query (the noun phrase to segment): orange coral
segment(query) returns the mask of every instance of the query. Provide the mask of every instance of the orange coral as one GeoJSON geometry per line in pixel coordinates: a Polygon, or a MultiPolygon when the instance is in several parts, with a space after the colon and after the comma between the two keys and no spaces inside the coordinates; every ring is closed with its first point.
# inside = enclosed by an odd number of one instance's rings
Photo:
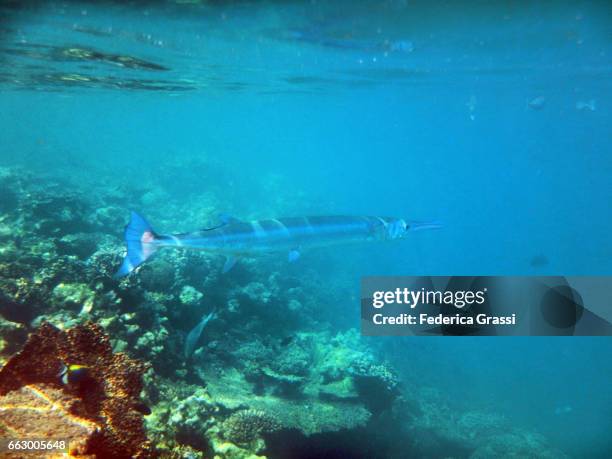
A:
{"type": "Polygon", "coordinates": [[[97,324],[90,323],[62,331],[46,322],[31,335],[21,351],[14,355],[0,371],[0,395],[6,395],[25,386],[38,387],[54,387],[73,397],[69,404],[63,399],[62,405],[65,412],[76,418],[90,422],[97,427],[87,439],[84,454],[94,454],[98,457],[129,458],[153,457],[154,453],[144,431],[142,413],[137,410],[142,384],[142,376],[147,366],[120,353],[114,354],[108,338],[97,324]],[[84,365],[90,369],[87,382],[76,387],[60,385],[58,373],[63,363],[84,365]]]}

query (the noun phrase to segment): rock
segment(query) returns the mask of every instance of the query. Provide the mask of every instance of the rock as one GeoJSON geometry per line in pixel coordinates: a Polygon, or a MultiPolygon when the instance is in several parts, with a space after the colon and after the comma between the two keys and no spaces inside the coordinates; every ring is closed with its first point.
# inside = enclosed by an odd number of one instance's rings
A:
{"type": "MultiPolygon", "coordinates": [[[[88,376],[80,384],[77,393],[87,394],[82,398],[59,398],[70,402],[64,410],[89,422],[94,430],[82,453],[96,455],[100,457],[150,457],[154,455],[152,446],[147,440],[142,421],[144,416],[136,408],[140,403],[140,393],[142,389],[142,377],[147,366],[122,354],[114,354],[108,338],[99,326],[91,323],[62,331],[49,324],[44,324],[31,334],[22,350],[9,359],[0,371],[0,396],[10,396],[13,392],[27,394],[21,390],[25,387],[38,387],[43,389],[50,385],[58,387],[58,373],[63,363],[77,363],[88,368],[88,376]]],[[[74,391],[74,387],[65,386],[59,391],[51,392],[58,396],[74,391]]]]}
{"type": "Polygon", "coordinates": [[[68,234],[60,238],[57,242],[58,253],[62,255],[75,255],[81,259],[85,259],[92,255],[98,249],[98,245],[100,241],[100,236],[94,233],[77,233],[75,234],[68,234]]]}
{"type": "MultiPolygon", "coordinates": [[[[11,391],[0,397],[0,434],[4,437],[24,439],[58,441],[57,449],[50,451],[59,455],[64,452],[70,452],[70,457],[83,458],[89,458],[89,444],[95,441],[96,432],[103,426],[93,420],[73,414],[74,407],[79,405],[79,399],[63,390],[46,384],[31,384],[11,391]]],[[[18,452],[4,451],[2,456],[8,458],[26,457],[18,452]]]]}
{"type": "Polygon", "coordinates": [[[60,283],[52,290],[52,301],[58,303],[60,307],[66,308],[72,310],[77,310],[88,314],[93,308],[96,296],[95,292],[90,289],[88,285],[81,283],[68,284],[60,283]]]}

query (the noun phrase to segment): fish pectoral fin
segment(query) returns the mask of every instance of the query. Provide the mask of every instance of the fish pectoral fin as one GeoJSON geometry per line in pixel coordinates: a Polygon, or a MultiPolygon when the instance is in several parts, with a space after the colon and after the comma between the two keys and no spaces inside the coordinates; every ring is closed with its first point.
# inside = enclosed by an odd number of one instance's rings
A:
{"type": "Polygon", "coordinates": [[[289,252],[288,256],[288,260],[289,262],[293,262],[297,261],[300,257],[301,254],[300,253],[297,249],[293,249],[289,252]]]}
{"type": "Polygon", "coordinates": [[[237,258],[233,256],[227,256],[223,268],[222,273],[226,273],[232,269],[236,263],[237,262],[237,258]]]}

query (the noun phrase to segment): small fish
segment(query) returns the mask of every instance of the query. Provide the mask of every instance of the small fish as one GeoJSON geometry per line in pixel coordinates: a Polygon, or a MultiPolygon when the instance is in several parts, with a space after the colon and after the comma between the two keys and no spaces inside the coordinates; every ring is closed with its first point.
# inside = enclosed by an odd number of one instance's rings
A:
{"type": "Polygon", "coordinates": [[[535,110],[539,110],[543,108],[546,102],[546,100],[543,96],[539,96],[532,99],[528,102],[528,107],[535,110]]]}
{"type": "Polygon", "coordinates": [[[410,53],[414,51],[414,45],[411,41],[407,40],[400,40],[396,41],[391,41],[384,44],[391,51],[397,52],[410,53]]]}
{"type": "Polygon", "coordinates": [[[576,109],[580,111],[590,111],[594,112],[596,109],[596,100],[592,99],[588,101],[578,101],[576,104],[576,109]]]}
{"type": "Polygon", "coordinates": [[[477,99],[475,95],[471,95],[470,98],[466,104],[465,104],[469,111],[469,116],[472,121],[476,120],[475,119],[475,111],[477,107],[477,99]]]}
{"type": "Polygon", "coordinates": [[[538,254],[533,257],[530,261],[530,266],[536,268],[538,268],[546,266],[549,264],[549,260],[546,256],[542,254],[538,254]]]}
{"type": "Polygon", "coordinates": [[[151,410],[149,406],[143,402],[136,402],[134,405],[134,409],[135,409],[141,413],[146,416],[151,414],[151,410]]]}
{"type": "Polygon", "coordinates": [[[194,351],[204,328],[210,320],[216,317],[216,312],[215,311],[203,316],[200,322],[191,330],[187,336],[185,341],[184,352],[185,359],[189,359],[194,351]]]}
{"type": "Polygon", "coordinates": [[[294,340],[294,336],[290,336],[292,335],[288,336],[287,336],[282,339],[281,338],[280,345],[281,347],[285,347],[292,343],[294,340]]]}
{"type": "Polygon", "coordinates": [[[58,377],[59,376],[63,384],[67,385],[68,384],[78,384],[84,381],[90,377],[89,367],[83,365],[73,364],[65,365],[67,364],[62,363],[58,377]]]}
{"type": "Polygon", "coordinates": [[[558,416],[561,415],[565,415],[570,414],[573,410],[573,408],[572,407],[568,405],[563,405],[565,406],[559,406],[555,408],[554,413],[554,414],[558,416]]]}

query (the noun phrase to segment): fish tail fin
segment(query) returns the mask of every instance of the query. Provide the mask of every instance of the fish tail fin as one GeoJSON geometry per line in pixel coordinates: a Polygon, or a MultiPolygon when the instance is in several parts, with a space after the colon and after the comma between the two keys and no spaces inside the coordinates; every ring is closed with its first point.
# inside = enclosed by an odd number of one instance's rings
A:
{"type": "Polygon", "coordinates": [[[157,240],[158,236],[153,230],[146,220],[136,212],[132,211],[130,217],[130,221],[125,229],[124,236],[127,252],[120,267],[114,277],[119,278],[126,276],[130,273],[137,267],[146,261],[158,248],[157,240]]]}
{"type": "Polygon", "coordinates": [[[441,229],[444,225],[439,221],[419,222],[421,221],[408,221],[407,224],[407,231],[416,231],[434,229],[441,229]]]}

